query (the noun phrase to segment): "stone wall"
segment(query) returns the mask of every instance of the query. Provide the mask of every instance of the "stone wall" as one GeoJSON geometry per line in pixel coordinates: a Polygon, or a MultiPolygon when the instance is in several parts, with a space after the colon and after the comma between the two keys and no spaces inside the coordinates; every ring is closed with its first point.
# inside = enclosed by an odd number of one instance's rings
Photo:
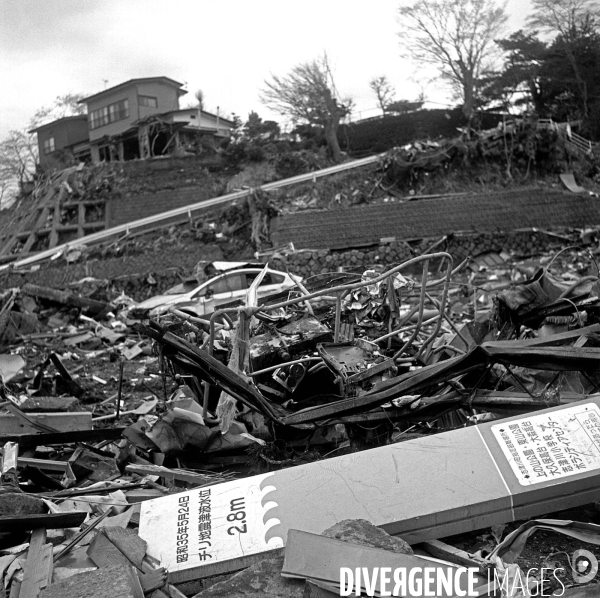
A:
{"type": "MultiPolygon", "coordinates": [[[[33,272],[15,273],[0,273],[0,288],[18,287],[26,282],[60,288],[87,276],[108,280],[114,292],[123,292],[138,301],[160,293],[180,282],[189,275],[198,261],[208,259],[223,259],[214,252],[219,247],[203,245],[199,240],[187,239],[185,243],[171,249],[166,247],[159,251],[66,265],[54,264],[33,272]]],[[[377,264],[389,265],[399,263],[420,255],[439,242],[440,238],[428,238],[416,243],[398,242],[384,244],[370,249],[333,252],[325,250],[303,251],[288,255],[284,259],[271,258],[271,268],[286,269],[305,278],[325,272],[334,272],[340,269],[359,272],[377,264]]],[[[523,231],[507,233],[486,233],[470,235],[455,235],[436,245],[432,251],[446,251],[452,255],[456,265],[469,256],[474,256],[490,251],[514,251],[523,255],[534,255],[563,246],[564,242],[551,235],[540,232],[523,231]]]]}
{"type": "MultiPolygon", "coordinates": [[[[340,268],[352,271],[361,271],[378,264],[388,265],[403,262],[422,254],[436,244],[441,239],[429,238],[416,243],[394,242],[380,245],[376,248],[360,250],[355,249],[342,252],[333,252],[325,250],[302,251],[289,255],[284,260],[272,260],[272,267],[277,268],[288,267],[291,271],[306,278],[322,273],[336,271],[340,268]]],[[[534,255],[564,244],[555,237],[539,232],[525,232],[468,234],[451,236],[427,253],[444,251],[451,254],[456,265],[469,256],[473,257],[486,252],[514,251],[526,255],[534,255]]]]}
{"type": "MultiPolygon", "coordinates": [[[[107,228],[113,227],[164,212],[213,198],[218,191],[210,185],[202,187],[192,187],[164,190],[154,193],[109,199],[106,203],[106,216],[107,228]]],[[[188,218],[184,215],[172,218],[172,223],[184,221],[188,218]]],[[[169,221],[163,220],[160,224],[165,224],[169,221]]]]}

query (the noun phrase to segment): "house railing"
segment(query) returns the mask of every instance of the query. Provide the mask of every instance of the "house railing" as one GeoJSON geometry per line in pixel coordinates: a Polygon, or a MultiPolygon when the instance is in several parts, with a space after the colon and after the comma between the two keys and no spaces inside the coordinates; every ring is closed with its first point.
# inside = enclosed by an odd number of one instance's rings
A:
{"type": "Polygon", "coordinates": [[[572,127],[580,124],[580,121],[576,121],[564,123],[557,123],[550,119],[539,119],[537,125],[538,129],[548,129],[555,130],[564,140],[567,147],[572,150],[587,156],[592,155],[594,148],[597,144],[573,132],[572,127]]]}

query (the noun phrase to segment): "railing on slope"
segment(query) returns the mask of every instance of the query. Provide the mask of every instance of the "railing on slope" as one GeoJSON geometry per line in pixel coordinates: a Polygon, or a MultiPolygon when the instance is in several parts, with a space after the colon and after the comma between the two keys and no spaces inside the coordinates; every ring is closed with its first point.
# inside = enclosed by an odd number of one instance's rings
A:
{"type": "MultiPolygon", "coordinates": [[[[16,261],[10,264],[0,266],[0,272],[9,268],[17,268],[36,263],[60,254],[64,251],[79,246],[92,244],[109,239],[120,234],[128,234],[133,231],[177,217],[192,218],[192,213],[223,204],[248,196],[252,193],[254,189],[245,189],[236,192],[188,205],[94,233],[16,261]]],[[[335,174],[377,162],[385,153],[375,155],[341,164],[335,166],[262,185],[255,188],[269,191],[300,183],[314,181],[318,178],[335,174]]]]}

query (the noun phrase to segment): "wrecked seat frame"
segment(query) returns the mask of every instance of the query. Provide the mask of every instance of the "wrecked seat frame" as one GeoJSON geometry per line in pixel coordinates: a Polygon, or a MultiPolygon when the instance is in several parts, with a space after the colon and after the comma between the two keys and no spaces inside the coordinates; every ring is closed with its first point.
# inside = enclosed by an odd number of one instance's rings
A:
{"type": "MultiPolygon", "coordinates": [[[[327,296],[336,296],[336,307],[334,337],[334,342],[339,342],[339,338],[341,322],[341,308],[344,297],[352,291],[388,280],[388,294],[393,288],[392,277],[401,271],[418,263],[423,263],[420,298],[418,309],[418,321],[415,325],[397,329],[375,340],[375,343],[413,329],[411,336],[394,356],[394,360],[402,360],[401,356],[414,341],[424,325],[435,323],[435,328],[425,340],[414,358],[419,359],[439,334],[443,319],[449,320],[445,310],[452,273],[453,261],[451,255],[445,252],[438,252],[415,257],[388,270],[379,276],[373,279],[333,287],[310,293],[269,306],[252,306],[244,308],[229,308],[215,311],[211,314],[209,322],[210,330],[208,349],[209,356],[213,355],[216,324],[217,319],[222,318],[229,320],[229,314],[234,314],[243,309],[251,317],[260,312],[267,312],[303,303],[310,305],[310,300],[327,296]],[[438,314],[427,321],[423,320],[424,308],[427,298],[431,299],[426,289],[443,284],[442,297],[438,305],[438,314]],[[445,276],[441,279],[428,283],[429,262],[440,258],[446,265],[445,276]]],[[[205,381],[203,403],[203,417],[208,416],[208,400],[210,388],[209,383],[205,381]]],[[[404,318],[403,325],[410,316],[410,313],[404,318]]]]}

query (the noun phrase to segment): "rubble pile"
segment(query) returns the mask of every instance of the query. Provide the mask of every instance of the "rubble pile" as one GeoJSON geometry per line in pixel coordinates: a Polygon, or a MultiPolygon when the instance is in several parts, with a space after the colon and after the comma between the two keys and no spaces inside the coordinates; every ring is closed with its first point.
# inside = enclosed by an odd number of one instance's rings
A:
{"type": "MultiPolygon", "coordinates": [[[[243,301],[226,303],[202,318],[173,307],[156,319],[134,319],[136,303],[125,295],[112,296],[100,281],[86,280],[69,292],[30,284],[0,294],[0,442],[3,448],[0,490],[0,558],[4,593],[11,596],[195,596],[339,596],[339,566],[421,567],[437,559],[435,567],[471,566],[478,571],[477,586],[491,592],[490,580],[514,579],[526,564],[558,567],[561,556],[527,552],[525,542],[532,533],[566,533],[564,542],[586,541],[591,555],[600,543],[598,515],[593,504],[599,497],[600,427],[600,287],[595,252],[573,248],[535,258],[492,253],[459,263],[434,250],[394,265],[377,265],[358,273],[330,273],[297,282],[296,287],[267,296],[258,292],[266,269],[253,281],[243,301]],[[580,509],[561,520],[521,522],[568,508],[580,509]],[[553,450],[562,436],[567,439],[560,454],[553,450]],[[589,433],[585,455],[580,449],[584,432],[589,433]],[[515,458],[501,463],[504,449],[515,458]]],[[[572,567],[551,588],[579,584],[585,573],[572,567]]],[[[543,582],[539,575],[528,580],[532,593],[543,582]]]]}
{"type": "Polygon", "coordinates": [[[103,229],[105,225],[105,201],[116,194],[121,178],[115,168],[103,164],[93,167],[87,167],[81,164],[51,174],[40,176],[36,181],[30,194],[23,198],[7,212],[3,219],[3,225],[0,229],[0,255],[4,262],[55,246],[94,231],[103,229]]]}
{"type": "Polygon", "coordinates": [[[381,166],[384,186],[410,194],[446,193],[497,185],[505,187],[515,183],[521,184],[531,178],[541,180],[556,173],[576,169],[578,178],[585,179],[590,188],[597,190],[600,172],[597,157],[591,152],[583,152],[571,142],[572,131],[565,125],[520,119],[498,122],[495,128],[479,131],[464,128],[458,137],[450,139],[421,140],[390,150],[383,159],[381,166]]]}

